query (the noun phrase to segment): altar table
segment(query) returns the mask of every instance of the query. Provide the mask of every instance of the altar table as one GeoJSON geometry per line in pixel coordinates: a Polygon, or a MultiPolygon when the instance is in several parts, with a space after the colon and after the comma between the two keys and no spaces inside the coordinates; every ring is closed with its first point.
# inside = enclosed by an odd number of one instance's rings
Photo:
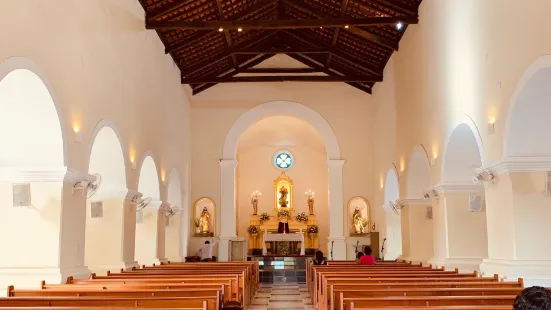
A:
{"type": "Polygon", "coordinates": [[[305,249],[304,234],[302,233],[297,233],[291,234],[293,233],[289,234],[264,234],[263,237],[263,255],[267,254],[266,242],[275,241],[290,241],[301,242],[301,246],[300,255],[305,255],[305,249]]]}

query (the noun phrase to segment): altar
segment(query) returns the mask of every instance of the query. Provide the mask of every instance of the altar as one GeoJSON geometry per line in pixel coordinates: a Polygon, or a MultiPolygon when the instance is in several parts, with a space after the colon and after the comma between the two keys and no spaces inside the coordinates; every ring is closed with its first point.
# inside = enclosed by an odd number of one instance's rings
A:
{"type": "Polygon", "coordinates": [[[297,233],[291,234],[264,234],[263,236],[263,240],[262,244],[263,244],[262,252],[263,256],[268,254],[266,244],[266,242],[300,242],[301,244],[300,251],[300,255],[305,255],[305,249],[304,234],[301,232],[297,233]]]}

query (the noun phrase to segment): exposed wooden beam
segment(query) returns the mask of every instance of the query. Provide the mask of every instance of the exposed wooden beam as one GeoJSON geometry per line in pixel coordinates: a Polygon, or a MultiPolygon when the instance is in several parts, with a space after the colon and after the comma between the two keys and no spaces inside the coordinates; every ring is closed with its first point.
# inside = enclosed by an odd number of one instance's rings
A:
{"type": "Polygon", "coordinates": [[[206,77],[186,79],[182,79],[182,84],[226,83],[258,82],[291,82],[295,81],[302,82],[378,82],[382,81],[382,77],[378,76],[305,76],[291,75],[289,76],[254,76],[232,77],[206,77]]]}
{"type": "Polygon", "coordinates": [[[408,9],[403,7],[395,1],[387,0],[377,0],[375,1],[379,3],[396,12],[396,13],[414,16],[418,14],[417,12],[408,9]]]}
{"type": "MultiPolygon", "coordinates": [[[[274,56],[274,54],[265,54],[251,60],[241,65],[240,66],[238,70],[233,69],[233,70],[222,75],[219,77],[224,77],[233,76],[237,74],[241,71],[249,69],[253,67],[274,56]]],[[[193,88],[192,95],[196,95],[216,85],[215,83],[206,83],[208,84],[203,84],[193,88]]]]}
{"type": "Polygon", "coordinates": [[[171,3],[168,7],[161,7],[159,8],[146,13],[146,20],[153,20],[169,14],[191,4],[192,4],[197,1],[195,0],[184,0],[180,1],[175,1],[171,3]]]}
{"type": "Polygon", "coordinates": [[[275,54],[296,54],[300,53],[311,54],[326,54],[330,52],[326,49],[322,48],[284,48],[262,47],[257,47],[253,48],[235,48],[228,50],[233,54],[268,54],[266,53],[275,54]]]}
{"type": "MultiPolygon", "coordinates": [[[[399,47],[398,43],[388,39],[379,36],[356,27],[353,25],[351,25],[347,28],[341,29],[347,31],[370,41],[379,45],[383,47],[392,49],[397,51],[399,47]]],[[[299,2],[287,0],[281,0],[286,4],[321,19],[329,17],[328,14],[321,12],[310,7],[306,6],[299,2]]],[[[418,24],[418,18],[416,17],[413,18],[409,17],[392,17],[396,18],[396,22],[390,24],[394,25],[399,22],[403,23],[405,25],[409,23],[401,21],[401,19],[412,19],[411,21],[417,20],[417,22],[411,22],[414,24],[418,24]]],[[[356,26],[362,26],[360,25],[355,25],[356,26]]]]}
{"type": "MultiPolygon", "coordinates": [[[[340,14],[341,17],[344,17],[346,12],[346,9],[348,5],[349,0],[342,0],[340,14]]],[[[340,32],[340,28],[336,28],[334,31],[334,34],[332,40],[332,45],[335,46],[338,40],[338,37],[340,32]]],[[[329,54],[326,61],[326,67],[329,68],[330,68],[330,66],[332,58],[332,54],[329,54]]]]}
{"type": "MultiPolygon", "coordinates": [[[[224,21],[225,19],[222,6],[221,0],[215,0],[219,14],[220,18],[220,21],[224,21]]],[[[232,48],[233,47],[231,38],[229,32],[229,30],[225,29],[224,34],[228,48],[232,48]]],[[[237,59],[234,53],[231,57],[232,57],[232,62],[235,69],[237,69],[238,68],[237,59]]]]}
{"type": "Polygon", "coordinates": [[[251,69],[240,70],[239,74],[240,73],[244,73],[265,74],[289,74],[293,73],[297,74],[310,73],[317,73],[322,72],[321,70],[313,68],[249,68],[251,69]]]}
{"type": "Polygon", "coordinates": [[[300,19],[292,20],[263,20],[219,21],[189,22],[180,20],[174,21],[159,22],[155,21],[146,21],[146,29],[162,29],[166,30],[185,29],[213,30],[224,29],[237,29],[241,28],[245,30],[250,29],[260,29],[264,30],[271,29],[297,29],[327,27],[325,28],[339,27],[343,28],[357,26],[394,25],[399,22],[406,24],[418,24],[418,17],[374,17],[358,18],[344,17],[342,18],[329,18],[301,20],[300,19]]]}
{"type": "Polygon", "coordinates": [[[196,45],[199,41],[206,39],[208,36],[213,35],[211,31],[199,31],[189,36],[183,37],[177,40],[170,45],[166,47],[165,48],[165,54],[167,54],[178,51],[185,48],[196,45]]]}

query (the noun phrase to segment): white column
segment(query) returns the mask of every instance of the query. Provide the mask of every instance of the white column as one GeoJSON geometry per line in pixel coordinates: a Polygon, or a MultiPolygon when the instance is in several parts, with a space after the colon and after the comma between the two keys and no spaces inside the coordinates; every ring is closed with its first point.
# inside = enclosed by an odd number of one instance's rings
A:
{"type": "Polygon", "coordinates": [[[188,189],[182,191],[182,210],[180,213],[180,252],[181,262],[185,261],[185,257],[188,256],[188,243],[190,235],[190,206],[187,195],[188,189]]]}
{"type": "Polygon", "coordinates": [[[332,159],[327,161],[329,185],[328,188],[329,214],[330,216],[328,246],[329,253],[327,253],[328,259],[339,260],[346,260],[346,239],[344,235],[344,224],[343,191],[343,182],[342,171],[345,160],[338,160],[332,159]],[[333,253],[331,257],[331,249],[333,253]]]}
{"type": "Polygon", "coordinates": [[[219,261],[228,261],[229,255],[229,239],[236,237],[236,176],[237,160],[230,159],[228,160],[220,160],[221,172],[221,198],[219,217],[220,215],[220,238],[218,258],[219,261]]]}
{"type": "Polygon", "coordinates": [[[122,251],[121,256],[124,269],[130,269],[134,267],[138,268],[139,264],[135,259],[135,247],[136,225],[136,202],[143,196],[140,192],[133,190],[128,190],[124,201],[123,212],[122,235],[122,251]]]}
{"type": "Polygon", "coordinates": [[[171,206],[167,202],[163,201],[160,206],[157,215],[157,229],[156,252],[156,259],[158,263],[164,263],[169,262],[165,255],[166,235],[166,229],[165,225],[166,221],[166,215],[165,210],[171,206]]]}

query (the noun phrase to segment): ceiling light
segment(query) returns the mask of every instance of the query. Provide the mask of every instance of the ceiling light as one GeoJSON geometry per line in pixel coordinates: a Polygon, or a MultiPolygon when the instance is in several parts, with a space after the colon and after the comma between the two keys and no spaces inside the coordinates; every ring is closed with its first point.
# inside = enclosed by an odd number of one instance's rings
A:
{"type": "Polygon", "coordinates": [[[223,32],[224,29],[221,27],[219,28],[219,32],[223,32]]]}
{"type": "Polygon", "coordinates": [[[398,31],[402,29],[403,28],[403,24],[400,22],[399,21],[396,25],[396,28],[398,31]]]}
{"type": "Polygon", "coordinates": [[[243,29],[242,28],[238,28],[238,32],[242,32],[243,29]]]}
{"type": "Polygon", "coordinates": [[[349,25],[345,25],[345,28],[348,29],[349,27],[349,25]]]}

